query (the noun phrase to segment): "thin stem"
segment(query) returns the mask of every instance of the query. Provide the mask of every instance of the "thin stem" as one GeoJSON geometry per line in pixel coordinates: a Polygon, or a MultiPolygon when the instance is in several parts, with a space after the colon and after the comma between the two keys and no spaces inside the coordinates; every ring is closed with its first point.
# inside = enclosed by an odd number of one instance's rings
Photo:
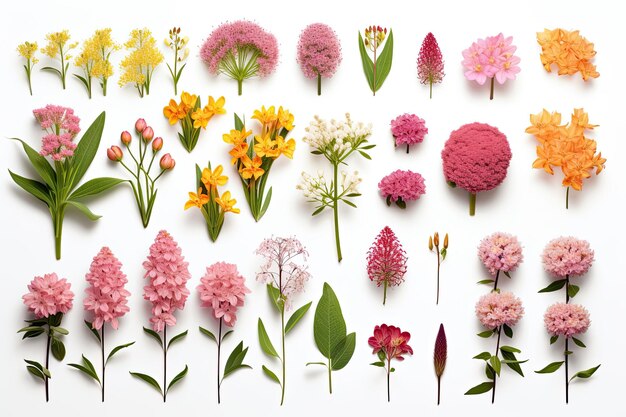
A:
{"type": "Polygon", "coordinates": [[[570,188],[569,185],[566,189],[566,209],[570,208],[569,207],[569,192],[570,188]]]}
{"type": "Polygon", "coordinates": [[[163,401],[165,404],[166,400],[167,390],[167,354],[167,325],[165,325],[163,331],[163,389],[163,393],[162,391],[163,397],[163,401]]]}
{"type": "Polygon", "coordinates": [[[564,353],[565,359],[565,400],[567,405],[569,401],[569,382],[568,361],[568,356],[569,358],[568,349],[568,343],[569,337],[565,337],[565,349],[564,353]]]}
{"type": "Polygon", "coordinates": [[[65,63],[64,61],[65,59],[63,51],[63,49],[60,45],[60,51],[61,71],[61,77],[63,89],[65,90],[66,86],[66,84],[65,79],[66,81],[65,63]]]}
{"type": "MultiPolygon", "coordinates": [[[[497,374],[494,369],[493,377],[494,375],[492,394],[492,405],[495,401],[496,383],[497,378],[497,374]]],[[[501,332],[501,327],[498,327],[497,332],[497,343],[496,347],[495,356],[498,356],[500,342],[501,332]]]]}
{"type": "MultiPolygon", "coordinates": [[[[51,334],[50,325],[48,325],[48,332],[47,341],[46,352],[45,367],[48,371],[49,369],[49,361],[51,342],[51,334]]],[[[49,402],[49,378],[45,375],[44,374],[45,394],[46,398],[46,402],[49,402]]]]}
{"type": "Polygon", "coordinates": [[[432,78],[431,76],[430,83],[430,99],[432,99],[432,89],[433,83],[432,78]]]}
{"type": "Polygon", "coordinates": [[[238,95],[241,96],[242,94],[242,85],[243,81],[242,79],[238,79],[237,81],[238,85],[238,95]]]}
{"type": "Polygon", "coordinates": [[[373,83],[372,88],[373,92],[373,96],[375,96],[376,90],[376,86],[377,82],[376,78],[377,72],[377,59],[376,55],[377,55],[376,41],[374,41],[374,48],[373,55],[374,53],[373,66],[373,83]]]}
{"type": "Polygon", "coordinates": [[[101,391],[101,396],[102,394],[101,400],[104,404],[105,398],[105,371],[106,367],[105,356],[105,324],[103,324],[101,330],[101,352],[102,368],[101,391]]]}
{"type": "Polygon", "coordinates": [[[388,402],[390,402],[390,365],[390,359],[388,359],[387,370],[387,394],[388,402]]]}
{"type": "Polygon", "coordinates": [[[409,154],[409,145],[407,142],[406,149],[406,153],[409,154]]]}
{"type": "Polygon", "coordinates": [[[436,304],[437,306],[439,301],[440,285],[440,265],[441,265],[439,248],[437,247],[436,246],[437,256],[437,291],[436,304]]]}
{"type": "Polygon", "coordinates": [[[500,272],[500,270],[497,270],[496,276],[495,278],[493,291],[497,291],[498,287],[498,283],[500,272]]]}
{"type": "Polygon", "coordinates": [[[566,304],[569,303],[570,296],[569,295],[569,284],[570,286],[569,279],[569,274],[567,274],[566,277],[565,291],[566,295],[566,304]]]}
{"type": "Polygon", "coordinates": [[[220,318],[219,322],[219,326],[217,342],[217,393],[218,403],[219,405],[221,400],[220,391],[220,385],[221,387],[220,378],[220,366],[221,350],[222,332],[222,328],[223,318],[220,318]]]}
{"type": "Polygon", "coordinates": [[[321,75],[319,72],[317,75],[317,93],[319,97],[321,94],[321,75]]]}
{"type": "Polygon", "coordinates": [[[383,285],[384,289],[383,296],[383,305],[385,305],[386,301],[387,291],[388,285],[388,281],[386,280],[384,280],[384,284],[383,285]]]}
{"type": "Polygon", "coordinates": [[[334,206],[333,204],[334,220],[334,225],[336,245],[337,254],[338,262],[341,262],[342,258],[340,239],[339,230],[338,207],[338,165],[334,163],[333,168],[334,181],[333,198],[334,206]]]}
{"type": "Polygon", "coordinates": [[[438,376],[437,379],[437,405],[440,405],[440,401],[441,385],[441,376],[438,376]]]}
{"type": "Polygon", "coordinates": [[[491,79],[490,86],[490,100],[493,100],[494,94],[494,84],[495,78],[492,77],[491,79]]]}
{"type": "Polygon", "coordinates": [[[285,326],[284,307],[281,311],[281,330],[282,352],[282,373],[281,396],[281,400],[280,405],[282,406],[284,402],[285,393],[286,373],[286,368],[285,345],[285,326]]]}
{"type": "Polygon", "coordinates": [[[329,357],[328,362],[328,375],[329,389],[329,393],[332,394],[332,369],[331,360],[329,357]]]}
{"type": "Polygon", "coordinates": [[[469,209],[470,216],[474,216],[475,215],[476,199],[476,194],[472,193],[470,193],[469,196],[470,200],[470,204],[469,209]]]}

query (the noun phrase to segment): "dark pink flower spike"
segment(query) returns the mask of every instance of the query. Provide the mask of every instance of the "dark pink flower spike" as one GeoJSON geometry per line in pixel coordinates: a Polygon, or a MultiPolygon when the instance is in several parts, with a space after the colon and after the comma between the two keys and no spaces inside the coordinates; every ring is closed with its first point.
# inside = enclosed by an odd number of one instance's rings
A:
{"type": "Polygon", "coordinates": [[[444,60],[443,62],[441,51],[433,34],[429,32],[424,39],[420,49],[417,61],[418,78],[422,84],[429,84],[430,88],[430,97],[432,100],[432,87],[434,83],[440,83],[445,75],[444,70],[444,60]]]}
{"type": "Polygon", "coordinates": [[[434,364],[435,372],[437,377],[438,385],[437,404],[440,405],[441,381],[441,377],[443,374],[445,369],[447,358],[447,341],[443,324],[440,324],[440,326],[436,339],[434,351],[434,364]]]}

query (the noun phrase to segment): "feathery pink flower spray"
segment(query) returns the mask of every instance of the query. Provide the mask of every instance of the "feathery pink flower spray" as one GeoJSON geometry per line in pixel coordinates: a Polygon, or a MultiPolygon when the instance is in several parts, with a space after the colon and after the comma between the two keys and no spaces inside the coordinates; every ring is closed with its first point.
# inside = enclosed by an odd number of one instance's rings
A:
{"type": "Polygon", "coordinates": [[[391,366],[391,361],[395,359],[402,362],[405,359],[403,355],[412,355],[413,351],[411,347],[408,343],[411,336],[409,332],[404,332],[397,326],[383,324],[375,326],[374,333],[368,340],[368,344],[373,348],[373,354],[376,354],[379,360],[370,364],[377,367],[385,368],[387,380],[387,395],[388,403],[390,400],[390,374],[396,371],[391,366]]]}
{"type": "Polygon", "coordinates": [[[336,34],[332,28],[327,25],[320,23],[315,23],[306,27],[302,32],[300,36],[297,48],[297,60],[306,78],[317,78],[317,93],[321,96],[321,77],[328,78],[332,77],[342,60],[341,50],[341,46],[336,34]]]}
{"type": "Polygon", "coordinates": [[[367,268],[369,279],[377,284],[378,287],[383,286],[383,305],[385,305],[387,296],[387,288],[390,286],[399,286],[404,280],[404,276],[407,269],[406,265],[407,261],[406,253],[393,231],[387,225],[379,234],[376,238],[367,255],[367,268]]]}
{"type": "Polygon", "coordinates": [[[440,324],[439,330],[436,338],[434,350],[434,365],[435,371],[437,378],[437,405],[441,404],[440,403],[441,383],[441,378],[444,372],[446,364],[447,358],[447,341],[443,324],[440,324]]]}
{"type": "Polygon", "coordinates": [[[441,83],[444,76],[444,63],[441,52],[436,39],[433,34],[429,32],[424,39],[420,49],[417,61],[418,78],[419,78],[421,84],[429,84],[430,92],[430,97],[432,100],[432,88],[434,83],[441,83]]]}

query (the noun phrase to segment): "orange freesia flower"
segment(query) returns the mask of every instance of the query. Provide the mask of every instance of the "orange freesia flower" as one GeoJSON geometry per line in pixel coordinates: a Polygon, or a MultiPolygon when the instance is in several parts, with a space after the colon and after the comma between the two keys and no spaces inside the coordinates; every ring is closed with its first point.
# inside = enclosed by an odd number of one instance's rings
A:
{"type": "Polygon", "coordinates": [[[255,136],[255,141],[254,150],[255,154],[262,158],[263,157],[269,157],[276,158],[281,154],[275,149],[276,142],[272,140],[269,134],[262,135],[264,136],[258,135],[255,136]]]}
{"type": "Polygon", "coordinates": [[[232,158],[231,160],[231,164],[234,164],[240,159],[247,155],[247,152],[249,147],[247,143],[246,142],[242,142],[234,147],[233,148],[229,153],[230,154],[232,158]]]}
{"type": "Polygon", "coordinates": [[[595,56],[594,44],[590,42],[585,38],[579,35],[579,31],[568,31],[561,29],[549,30],[545,28],[544,32],[537,33],[537,40],[542,49],[540,56],[543,65],[547,72],[551,72],[553,63],[557,65],[559,75],[572,75],[580,71],[583,80],[587,81],[591,78],[597,78],[600,74],[596,71],[596,67],[589,61],[595,56]]]}
{"type": "Polygon", "coordinates": [[[223,171],[222,165],[218,165],[212,172],[210,168],[204,168],[202,171],[201,181],[209,191],[212,187],[214,188],[225,185],[228,180],[227,176],[222,175],[223,171]]]}
{"type": "Polygon", "coordinates": [[[293,155],[295,150],[296,144],[295,139],[290,139],[286,142],[281,135],[276,137],[277,150],[279,154],[282,154],[291,159],[293,159],[293,155]]]}
{"type": "Polygon", "coordinates": [[[287,110],[280,106],[278,112],[278,120],[279,128],[283,127],[289,131],[293,130],[294,126],[293,124],[294,120],[294,116],[287,110]]]}
{"type": "Polygon", "coordinates": [[[255,110],[253,114],[252,119],[258,120],[262,125],[266,126],[276,121],[278,116],[276,115],[274,106],[270,106],[267,110],[264,105],[260,110],[255,110]]]}
{"type": "Polygon", "coordinates": [[[168,120],[171,126],[175,124],[186,116],[186,112],[177,104],[175,100],[171,99],[168,105],[163,108],[163,113],[168,120]]]}
{"type": "Polygon", "coordinates": [[[236,214],[240,213],[240,209],[234,207],[237,201],[236,199],[231,199],[231,195],[230,191],[225,191],[220,198],[216,196],[215,201],[222,209],[224,213],[231,212],[236,214]]]}
{"type": "Polygon", "coordinates": [[[197,129],[202,128],[206,129],[209,121],[210,121],[214,114],[205,110],[207,108],[197,109],[197,110],[193,112],[191,116],[194,121],[193,127],[197,129]]]}
{"type": "Polygon", "coordinates": [[[246,131],[244,127],[242,130],[238,130],[232,129],[229,134],[223,134],[223,141],[232,145],[236,146],[246,141],[247,137],[251,135],[253,131],[246,131]]]}
{"type": "Polygon", "coordinates": [[[185,113],[187,113],[192,109],[194,108],[197,100],[197,95],[192,95],[187,92],[183,92],[181,96],[181,102],[179,106],[182,108],[185,113]]]}
{"type": "Polygon", "coordinates": [[[214,115],[217,114],[226,114],[226,110],[224,108],[225,103],[225,99],[223,96],[219,97],[217,101],[211,96],[209,96],[208,99],[208,103],[205,107],[204,109],[214,115]]]}
{"type": "Polygon", "coordinates": [[[249,179],[253,177],[256,180],[265,173],[264,169],[260,168],[261,164],[262,164],[262,160],[259,156],[255,156],[252,160],[246,155],[241,160],[243,164],[243,168],[241,170],[241,176],[245,179],[249,179]]]}
{"type": "Polygon", "coordinates": [[[184,207],[185,210],[190,209],[188,208],[195,207],[202,208],[202,206],[209,202],[209,196],[202,193],[202,188],[198,188],[198,193],[190,192],[188,194],[190,199],[186,203],[184,207]]]}

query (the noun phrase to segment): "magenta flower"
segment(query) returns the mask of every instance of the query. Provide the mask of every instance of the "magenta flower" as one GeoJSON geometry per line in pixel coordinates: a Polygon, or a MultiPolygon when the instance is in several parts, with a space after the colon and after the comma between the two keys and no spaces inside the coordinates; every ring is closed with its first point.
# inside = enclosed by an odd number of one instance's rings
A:
{"type": "Polygon", "coordinates": [[[245,294],[251,292],[245,285],[245,279],[238,271],[236,265],[223,262],[218,262],[206,268],[206,274],[201,278],[199,287],[197,287],[203,307],[208,307],[213,309],[213,313],[215,318],[223,321],[227,326],[234,327],[237,318],[236,315],[238,308],[244,305],[245,294]]]}
{"type": "Polygon", "coordinates": [[[433,34],[429,32],[424,39],[420,49],[417,61],[418,78],[422,84],[429,84],[430,88],[430,97],[432,100],[432,87],[434,83],[440,83],[445,75],[444,70],[444,63],[441,52],[436,39],[433,34]]]}
{"type": "Polygon", "coordinates": [[[43,156],[51,156],[54,161],[59,161],[72,156],[77,145],[73,140],[80,131],[79,123],[80,119],[74,115],[73,109],[54,105],[47,105],[46,107],[33,110],[34,115],[43,130],[46,131],[46,135],[42,138],[42,147],[40,153],[43,156]]]}
{"type": "Polygon", "coordinates": [[[374,333],[368,340],[369,346],[373,348],[373,354],[378,355],[379,361],[371,364],[372,365],[385,368],[387,376],[387,393],[388,401],[390,401],[390,384],[389,386],[390,374],[393,371],[391,367],[391,360],[395,359],[399,361],[404,361],[404,355],[412,355],[413,351],[411,347],[408,343],[411,336],[409,332],[403,332],[399,327],[383,324],[375,326],[374,333]]]}
{"type": "Polygon", "coordinates": [[[414,114],[403,114],[391,121],[391,129],[394,140],[394,146],[398,147],[400,145],[406,144],[406,152],[409,153],[409,146],[423,142],[425,136],[428,132],[428,128],[426,127],[424,119],[421,118],[414,114]]]}
{"type": "Polygon", "coordinates": [[[572,337],[586,332],[590,325],[590,320],[588,311],[582,305],[561,303],[555,303],[546,310],[544,317],[544,323],[548,332],[554,336],[559,336],[572,337]]]}
{"type": "Polygon", "coordinates": [[[71,284],[65,278],[59,279],[56,273],[52,273],[42,276],[36,276],[28,286],[29,292],[22,296],[23,301],[30,311],[33,312],[36,318],[47,318],[58,313],[66,314],[72,307],[73,303],[74,294],[71,290],[71,284]]]}
{"type": "Polygon", "coordinates": [[[238,81],[238,95],[242,94],[242,84],[244,80],[256,76],[265,77],[274,71],[278,61],[278,45],[275,37],[255,23],[244,20],[240,20],[230,23],[225,23],[221,25],[212,32],[202,46],[200,52],[200,57],[207,65],[210,73],[215,74],[222,73],[238,81]]]}
{"type": "Polygon", "coordinates": [[[399,286],[404,280],[404,276],[407,269],[406,265],[407,261],[406,253],[393,231],[387,225],[377,236],[367,255],[367,270],[369,279],[379,287],[384,286],[383,301],[384,306],[386,302],[387,290],[388,286],[399,286]]]}
{"type": "Polygon", "coordinates": [[[494,290],[497,289],[497,283],[500,271],[510,277],[509,273],[517,269],[523,260],[522,248],[516,236],[505,233],[497,232],[484,238],[481,242],[478,248],[478,255],[481,261],[488,270],[491,275],[496,277],[495,281],[494,290]]]}
{"type": "Polygon", "coordinates": [[[378,185],[379,190],[382,196],[386,198],[386,202],[389,207],[393,201],[401,208],[406,208],[406,202],[419,199],[421,195],[425,194],[426,190],[423,177],[418,173],[410,171],[397,170],[381,179],[378,185]]]}
{"type": "Polygon", "coordinates": [[[446,364],[447,358],[447,341],[445,331],[443,324],[440,324],[439,330],[436,338],[433,357],[434,361],[435,375],[436,373],[438,384],[437,406],[440,404],[441,382],[441,378],[444,372],[446,364]]]}
{"type": "Polygon", "coordinates": [[[553,276],[560,278],[582,275],[588,272],[592,265],[594,260],[594,252],[590,247],[589,242],[573,237],[560,237],[549,242],[543,251],[542,258],[545,270],[553,276]]]}
{"type": "Polygon", "coordinates": [[[341,46],[336,34],[332,28],[327,25],[320,23],[315,23],[307,26],[302,32],[300,36],[297,48],[297,61],[300,66],[306,78],[317,78],[318,95],[321,95],[321,77],[330,78],[334,74],[342,60],[341,50],[341,46]]]}
{"type": "Polygon", "coordinates": [[[475,309],[477,317],[484,326],[490,329],[495,329],[505,325],[512,327],[520,320],[524,313],[524,309],[520,299],[516,297],[510,292],[504,292],[500,293],[494,291],[482,296],[476,305],[475,309]]]}

